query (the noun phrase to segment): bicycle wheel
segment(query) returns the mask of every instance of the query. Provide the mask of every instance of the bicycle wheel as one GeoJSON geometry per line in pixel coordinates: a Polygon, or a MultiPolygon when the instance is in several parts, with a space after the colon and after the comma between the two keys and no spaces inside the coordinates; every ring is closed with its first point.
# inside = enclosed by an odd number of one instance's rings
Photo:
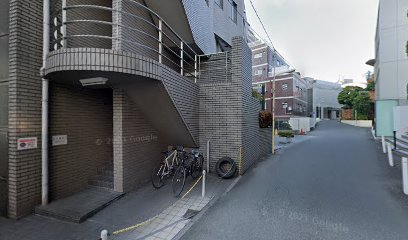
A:
{"type": "Polygon", "coordinates": [[[173,195],[176,197],[178,197],[182,192],[184,188],[186,176],[186,169],[181,165],[176,171],[173,177],[172,184],[173,195]]]}
{"type": "Polygon", "coordinates": [[[152,185],[157,189],[161,188],[164,184],[164,178],[163,180],[164,175],[165,167],[162,163],[160,166],[156,167],[153,171],[151,181],[152,181],[152,185]]]}
{"type": "Polygon", "coordinates": [[[191,175],[193,179],[197,179],[202,173],[203,169],[203,160],[202,156],[200,156],[192,163],[191,170],[191,175]]]}

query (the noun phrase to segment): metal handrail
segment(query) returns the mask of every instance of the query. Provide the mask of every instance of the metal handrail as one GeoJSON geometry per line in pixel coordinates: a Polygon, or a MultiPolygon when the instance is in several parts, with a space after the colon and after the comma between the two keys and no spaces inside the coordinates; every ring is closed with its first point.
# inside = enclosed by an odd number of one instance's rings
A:
{"type": "MultiPolygon", "coordinates": [[[[156,13],[154,11],[140,3],[137,2],[133,0],[127,0],[143,8],[153,14],[165,24],[173,34],[179,38],[182,42],[185,42],[176,32],[171,26],[167,24],[167,22],[156,13]]],[[[188,48],[197,55],[197,54],[191,47],[187,45],[188,48]]]]}
{"type": "MultiPolygon", "coordinates": [[[[93,5],[80,4],[66,6],[66,0],[63,0],[62,9],[54,12],[58,14],[62,14],[62,23],[55,25],[56,32],[54,38],[53,44],[56,49],[63,47],[69,47],[69,40],[75,38],[91,38],[112,40],[112,43],[109,49],[114,47],[114,41],[118,41],[130,43],[141,47],[153,52],[159,56],[159,62],[162,63],[163,57],[169,63],[180,70],[180,74],[185,75],[192,75],[196,80],[197,74],[197,54],[173,29],[166,21],[155,12],[142,4],[132,0],[125,0],[133,5],[146,11],[152,17],[156,20],[150,20],[125,10],[118,10],[112,7],[93,5]],[[67,28],[68,26],[83,23],[91,23],[97,25],[103,25],[123,29],[140,34],[142,34],[158,43],[158,50],[139,41],[135,41],[119,37],[119,36],[99,34],[95,32],[97,34],[67,34],[67,28]],[[112,21],[97,20],[91,19],[87,19],[79,14],[79,19],[67,20],[67,12],[76,9],[93,9],[111,12],[112,16],[112,21]],[[154,36],[147,31],[134,27],[114,22],[113,18],[115,14],[121,14],[121,16],[126,16],[137,19],[149,25],[152,30],[158,32],[158,36],[154,36]],[[178,63],[165,54],[170,54],[180,59],[178,63]],[[175,45],[170,48],[165,42],[175,45]],[[187,70],[184,66],[185,64],[190,67],[187,70]],[[159,22],[159,27],[154,23],[157,21],[159,22]],[[194,74],[190,73],[192,69],[194,74]],[[167,29],[164,31],[163,26],[167,29]],[[166,51],[162,51],[163,47],[166,51]],[[164,42],[163,36],[166,39],[164,42]],[[62,32],[59,34],[58,30],[62,32]]],[[[78,41],[79,45],[85,42],[78,41]]],[[[97,27],[97,29],[106,29],[97,27]]]]}

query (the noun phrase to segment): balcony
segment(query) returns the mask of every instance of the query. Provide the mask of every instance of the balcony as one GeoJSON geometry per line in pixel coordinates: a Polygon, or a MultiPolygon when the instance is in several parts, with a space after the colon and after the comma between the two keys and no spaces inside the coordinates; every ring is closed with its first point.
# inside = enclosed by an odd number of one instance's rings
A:
{"type": "MultiPolygon", "coordinates": [[[[104,52],[116,55],[129,55],[136,54],[150,59],[166,66],[171,69],[196,82],[197,70],[197,49],[193,49],[193,43],[187,44],[173,29],[170,25],[151,9],[135,0],[118,0],[110,1],[104,0],[100,1],[82,0],[78,1],[62,0],[61,5],[54,6],[53,23],[52,50],[50,56],[55,51],[64,52],[62,51],[73,52],[66,49],[76,49],[74,52],[83,52],[83,49],[89,49],[85,52],[100,52],[100,49],[111,50],[104,52]],[[94,4],[96,1],[98,5],[94,4]]],[[[100,62],[93,62],[89,59],[90,65],[105,65],[100,62]]]]}
{"type": "Polygon", "coordinates": [[[63,0],[59,6],[55,0],[53,9],[52,48],[47,58],[45,73],[47,78],[52,82],[74,85],[79,87],[123,89],[130,99],[137,107],[149,123],[171,144],[189,146],[196,146],[198,141],[198,106],[197,63],[198,55],[193,43],[187,43],[172,28],[168,23],[152,10],[145,5],[135,0],[63,0]],[[83,80],[104,79],[103,84],[90,84],[84,85],[83,80]]]}

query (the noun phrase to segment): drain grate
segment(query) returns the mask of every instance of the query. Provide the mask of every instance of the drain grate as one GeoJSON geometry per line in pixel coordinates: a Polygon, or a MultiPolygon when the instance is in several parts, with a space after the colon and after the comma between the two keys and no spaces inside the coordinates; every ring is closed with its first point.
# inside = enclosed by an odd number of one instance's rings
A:
{"type": "Polygon", "coordinates": [[[197,215],[200,211],[195,210],[191,209],[188,209],[184,215],[182,216],[184,219],[188,219],[192,218],[197,215]]]}

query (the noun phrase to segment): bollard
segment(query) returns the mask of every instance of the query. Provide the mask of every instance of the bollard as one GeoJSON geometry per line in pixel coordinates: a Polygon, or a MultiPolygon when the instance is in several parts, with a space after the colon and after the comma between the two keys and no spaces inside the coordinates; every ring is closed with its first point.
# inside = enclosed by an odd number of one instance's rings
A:
{"type": "Polygon", "coordinates": [[[385,140],[384,136],[381,136],[382,145],[383,151],[383,153],[386,153],[385,140]]]}
{"type": "Polygon", "coordinates": [[[408,195],[408,159],[405,157],[403,157],[402,160],[402,174],[403,190],[404,194],[408,195]]]}
{"type": "Polygon", "coordinates": [[[392,147],[390,143],[387,143],[387,148],[388,158],[389,164],[392,168],[394,166],[393,155],[392,151],[392,147]]]}
{"type": "Polygon", "coordinates": [[[203,173],[202,184],[202,198],[206,197],[205,196],[205,188],[206,174],[206,170],[203,170],[202,175],[203,173]]]}
{"type": "Polygon", "coordinates": [[[108,231],[106,230],[102,230],[101,233],[100,239],[103,240],[108,240],[108,231]]]}

